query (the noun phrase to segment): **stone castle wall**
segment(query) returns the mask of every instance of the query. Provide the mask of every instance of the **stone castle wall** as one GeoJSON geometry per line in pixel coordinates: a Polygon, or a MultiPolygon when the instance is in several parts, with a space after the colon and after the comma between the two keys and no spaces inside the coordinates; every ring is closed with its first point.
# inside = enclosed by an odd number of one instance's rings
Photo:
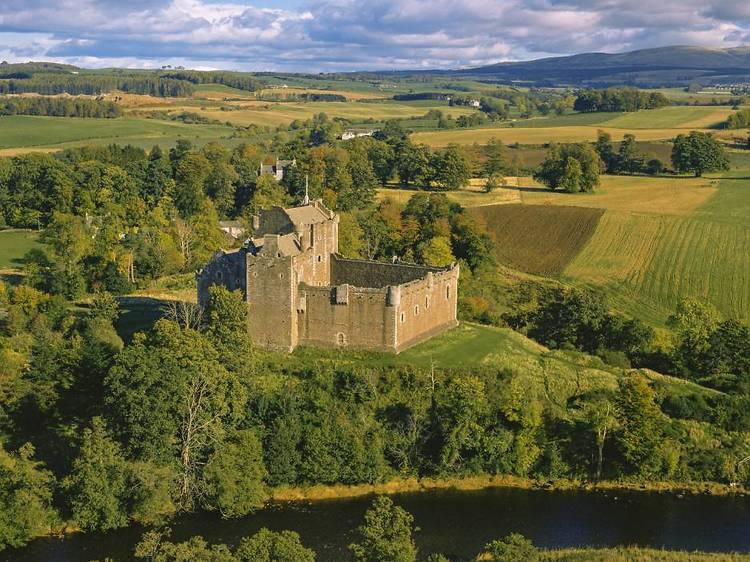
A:
{"type": "Polygon", "coordinates": [[[346,285],[334,287],[316,287],[301,285],[299,294],[298,311],[299,343],[331,347],[348,347],[392,352],[395,348],[394,342],[395,314],[393,307],[386,307],[386,291],[382,289],[357,288],[346,285]]]}
{"type": "Polygon", "coordinates": [[[199,304],[205,306],[208,302],[209,295],[208,290],[210,286],[215,284],[224,286],[232,291],[239,290],[246,296],[246,252],[242,249],[229,252],[221,251],[216,253],[213,258],[201,271],[197,276],[197,291],[199,304]]]}

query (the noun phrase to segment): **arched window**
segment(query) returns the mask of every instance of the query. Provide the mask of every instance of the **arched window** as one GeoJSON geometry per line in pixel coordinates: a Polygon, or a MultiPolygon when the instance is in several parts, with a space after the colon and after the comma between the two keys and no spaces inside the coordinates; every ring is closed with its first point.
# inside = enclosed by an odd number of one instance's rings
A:
{"type": "Polygon", "coordinates": [[[345,333],[341,332],[339,332],[336,337],[336,341],[337,345],[342,346],[348,345],[347,344],[347,338],[345,333]]]}

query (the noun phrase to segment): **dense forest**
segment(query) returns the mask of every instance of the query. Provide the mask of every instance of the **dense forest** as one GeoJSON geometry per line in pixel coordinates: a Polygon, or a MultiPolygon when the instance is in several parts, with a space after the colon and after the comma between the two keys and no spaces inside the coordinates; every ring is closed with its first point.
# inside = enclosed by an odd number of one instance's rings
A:
{"type": "Polygon", "coordinates": [[[575,111],[586,112],[630,112],[645,109],[653,109],[669,105],[670,101],[665,95],[659,92],[648,92],[633,88],[610,88],[605,90],[584,90],[578,94],[573,107],[575,111]]]}
{"type": "Polygon", "coordinates": [[[41,97],[0,97],[0,115],[28,115],[74,117],[99,118],[113,118],[122,116],[123,112],[119,105],[111,101],[96,99],[40,96],[41,97]]]}
{"type": "Polygon", "coordinates": [[[116,90],[137,94],[165,97],[183,97],[191,95],[195,90],[195,84],[219,84],[248,91],[260,90],[264,83],[253,74],[221,71],[209,71],[205,72],[184,70],[162,71],[137,71],[123,70],[97,71],[81,70],[71,66],[42,63],[0,64],[0,94],[36,93],[46,95],[54,95],[66,93],[72,95],[98,95],[116,90]]]}

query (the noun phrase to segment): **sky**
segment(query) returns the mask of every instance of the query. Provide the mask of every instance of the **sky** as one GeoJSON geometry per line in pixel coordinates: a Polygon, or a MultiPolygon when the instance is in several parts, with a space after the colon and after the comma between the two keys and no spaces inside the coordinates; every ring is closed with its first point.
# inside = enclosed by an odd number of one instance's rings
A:
{"type": "Polygon", "coordinates": [[[182,65],[190,68],[304,72],[319,72],[470,67],[501,62],[594,51],[615,52],[671,45],[697,45],[717,48],[750,45],[750,0],[278,0],[0,0],[0,60],[15,62],[41,60],[70,63],[85,67],[153,67],[182,65]]]}

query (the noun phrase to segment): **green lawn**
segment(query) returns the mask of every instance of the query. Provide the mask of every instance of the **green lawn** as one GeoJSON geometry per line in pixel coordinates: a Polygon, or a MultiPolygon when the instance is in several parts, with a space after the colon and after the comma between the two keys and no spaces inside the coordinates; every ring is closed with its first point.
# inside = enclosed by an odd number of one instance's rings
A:
{"type": "Polygon", "coordinates": [[[98,119],[55,117],[21,116],[2,116],[0,120],[0,149],[32,147],[63,147],[71,144],[110,143],[124,144],[142,142],[154,144],[159,140],[183,138],[190,139],[218,139],[229,136],[232,132],[231,128],[220,125],[189,125],[181,123],[144,119],[121,118],[115,119],[98,119]]]}
{"type": "Polygon", "coordinates": [[[0,231],[0,270],[19,270],[23,264],[23,257],[29,250],[41,247],[38,238],[38,233],[33,231],[15,230],[9,230],[5,231],[0,231]]]}

